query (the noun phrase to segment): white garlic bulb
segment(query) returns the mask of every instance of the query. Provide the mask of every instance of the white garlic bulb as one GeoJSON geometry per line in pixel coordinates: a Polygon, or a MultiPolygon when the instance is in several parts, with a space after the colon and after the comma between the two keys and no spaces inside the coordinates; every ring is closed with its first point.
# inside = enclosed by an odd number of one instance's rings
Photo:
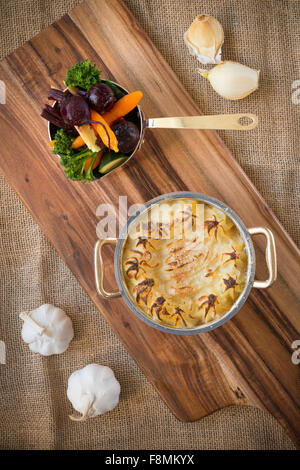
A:
{"type": "Polygon", "coordinates": [[[196,56],[199,61],[203,64],[217,64],[221,62],[221,50],[224,40],[224,33],[223,28],[217,19],[203,14],[196,17],[191,25],[184,35],[184,40],[191,54],[196,56]]]}
{"type": "Polygon", "coordinates": [[[65,352],[74,335],[72,323],[71,319],[67,316],[63,310],[50,304],[44,304],[30,312],[22,312],[19,316],[24,321],[21,334],[24,341],[29,344],[29,348],[34,352],[40,353],[41,355],[48,356],[54,354],[59,354],[65,352]]]}
{"type": "Polygon", "coordinates": [[[209,71],[201,71],[201,75],[208,79],[216,92],[223,97],[230,100],[237,100],[246,97],[258,88],[260,71],[252,69],[249,67],[233,61],[225,61],[215,67],[209,71]]]}
{"type": "Polygon", "coordinates": [[[67,395],[73,406],[81,415],[80,417],[70,416],[73,421],[83,421],[89,418],[94,417],[112,410],[119,403],[120,385],[115,376],[113,371],[109,367],[96,364],[90,364],[79,370],[73,372],[69,378],[68,383],[67,395]]]}

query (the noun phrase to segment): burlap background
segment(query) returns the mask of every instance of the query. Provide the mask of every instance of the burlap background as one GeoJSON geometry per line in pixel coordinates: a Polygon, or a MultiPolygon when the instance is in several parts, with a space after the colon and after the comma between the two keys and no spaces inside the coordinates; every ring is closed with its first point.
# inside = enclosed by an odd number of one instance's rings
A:
{"type": "MultiPolygon", "coordinates": [[[[112,332],[6,182],[0,178],[1,203],[0,218],[1,307],[0,339],[5,340],[7,351],[7,365],[0,365],[1,410],[0,415],[0,448],[31,449],[196,449],[291,449],[293,445],[283,430],[271,416],[257,409],[231,406],[193,424],[180,423],[174,418],[112,332]],[[72,422],[67,418],[72,409],[66,397],[67,379],[71,372],[91,362],[98,362],[112,367],[121,383],[122,392],[120,405],[111,413],[83,424],[72,422]],[[71,316],[75,330],[75,337],[66,354],[45,358],[32,354],[20,338],[19,312],[36,307],[44,302],[51,302],[63,308],[71,316]]],[[[205,113],[239,112],[243,111],[256,112],[263,117],[259,130],[254,135],[225,132],[221,135],[241,165],[295,240],[299,242],[299,147],[299,106],[292,102],[292,82],[300,79],[299,60],[299,2],[279,0],[228,1],[162,0],[125,0],[127,4],[205,113]],[[188,55],[182,40],[183,33],[196,14],[204,12],[217,16],[224,26],[226,38],[223,57],[240,61],[262,70],[261,89],[243,102],[227,102],[218,97],[197,73],[198,62],[188,55]]],[[[81,2],[79,0],[0,0],[1,58],[81,2]]]]}

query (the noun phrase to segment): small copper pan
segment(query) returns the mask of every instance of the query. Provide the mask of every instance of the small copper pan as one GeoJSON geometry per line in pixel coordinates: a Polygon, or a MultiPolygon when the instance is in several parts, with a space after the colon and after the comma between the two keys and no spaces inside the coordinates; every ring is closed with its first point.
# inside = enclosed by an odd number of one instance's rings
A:
{"type": "MultiPolygon", "coordinates": [[[[146,119],[141,107],[138,105],[136,108],[136,124],[138,125],[140,132],[140,138],[135,148],[124,163],[105,175],[101,176],[101,179],[109,174],[113,171],[118,170],[123,165],[128,163],[129,159],[140,149],[144,141],[145,131],[147,129],[160,129],[164,128],[169,129],[219,130],[253,130],[258,124],[258,116],[251,113],[225,114],[216,115],[198,116],[173,117],[155,118],[146,119]]],[[[49,122],[48,125],[48,131],[49,139],[53,140],[55,135],[56,127],[49,122]]],[[[123,87],[115,82],[111,82],[126,94],[130,93],[123,87]]],[[[105,79],[101,81],[105,83],[105,79]]]]}

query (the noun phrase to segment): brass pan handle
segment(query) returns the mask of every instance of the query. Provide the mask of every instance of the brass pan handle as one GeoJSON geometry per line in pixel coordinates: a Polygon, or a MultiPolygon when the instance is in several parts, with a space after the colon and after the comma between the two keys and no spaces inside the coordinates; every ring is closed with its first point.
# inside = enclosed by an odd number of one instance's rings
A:
{"type": "Polygon", "coordinates": [[[266,259],[267,267],[268,267],[269,275],[268,279],[264,281],[260,281],[254,280],[253,287],[258,288],[266,288],[272,285],[275,281],[277,277],[277,259],[275,242],[273,234],[269,229],[261,227],[257,227],[255,228],[251,228],[247,230],[251,235],[258,234],[263,234],[266,238],[267,243],[265,255],[266,259]]]}
{"type": "Polygon", "coordinates": [[[122,294],[118,291],[107,292],[104,288],[104,265],[102,257],[102,246],[109,244],[116,245],[118,239],[112,238],[106,238],[108,239],[99,240],[96,242],[94,250],[94,260],[95,280],[97,292],[103,297],[108,299],[118,297],[122,294]]]}
{"type": "Polygon", "coordinates": [[[197,116],[172,117],[162,118],[152,118],[145,121],[145,127],[150,128],[159,128],[192,129],[199,129],[206,130],[204,129],[229,130],[253,130],[258,124],[258,116],[251,113],[227,114],[219,115],[197,116]],[[246,117],[247,121],[244,122],[246,117]]]}

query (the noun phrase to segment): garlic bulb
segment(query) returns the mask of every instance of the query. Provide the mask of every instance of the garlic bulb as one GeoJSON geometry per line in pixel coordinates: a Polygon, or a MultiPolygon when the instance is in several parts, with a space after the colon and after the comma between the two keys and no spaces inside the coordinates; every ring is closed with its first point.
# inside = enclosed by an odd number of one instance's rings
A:
{"type": "Polygon", "coordinates": [[[30,312],[22,312],[19,316],[24,322],[21,335],[23,340],[28,343],[31,350],[45,356],[63,353],[67,348],[74,335],[72,323],[71,319],[66,315],[64,311],[50,304],[44,304],[30,312]]]}
{"type": "Polygon", "coordinates": [[[189,28],[184,35],[184,40],[191,54],[196,56],[199,61],[203,64],[217,64],[221,62],[221,48],[224,41],[224,33],[223,28],[217,19],[203,14],[197,16],[189,28]]]}
{"type": "Polygon", "coordinates": [[[82,416],[78,417],[70,416],[73,421],[83,421],[91,417],[95,417],[111,410],[116,407],[119,401],[120,385],[115,377],[114,373],[109,367],[96,364],[90,364],[79,370],[73,372],[69,378],[68,383],[67,395],[73,406],[82,416]]]}
{"type": "Polygon", "coordinates": [[[259,77],[260,71],[252,69],[249,67],[236,62],[229,61],[225,61],[207,72],[201,71],[201,75],[208,79],[216,92],[223,97],[230,100],[237,100],[246,97],[258,88],[259,77]]]}

